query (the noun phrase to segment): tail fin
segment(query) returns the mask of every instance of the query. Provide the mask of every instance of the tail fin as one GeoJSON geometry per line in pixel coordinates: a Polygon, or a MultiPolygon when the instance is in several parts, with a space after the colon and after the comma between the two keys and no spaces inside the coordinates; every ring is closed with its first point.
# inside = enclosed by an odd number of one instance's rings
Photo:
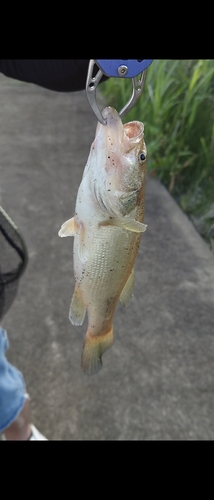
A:
{"type": "Polygon", "coordinates": [[[94,337],[87,332],[86,337],[83,348],[82,359],[81,365],[84,372],[89,375],[95,374],[99,372],[102,367],[102,356],[105,351],[110,348],[114,341],[113,334],[113,326],[106,334],[94,337]]]}

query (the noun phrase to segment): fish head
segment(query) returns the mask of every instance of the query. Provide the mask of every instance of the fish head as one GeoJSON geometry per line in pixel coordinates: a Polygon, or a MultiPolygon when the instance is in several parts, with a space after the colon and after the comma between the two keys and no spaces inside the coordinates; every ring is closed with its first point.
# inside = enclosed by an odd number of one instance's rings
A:
{"type": "Polygon", "coordinates": [[[139,203],[139,193],[141,193],[145,175],[147,150],[144,139],[144,124],[135,120],[124,125],[117,111],[111,107],[106,107],[103,112],[103,116],[106,120],[106,126],[98,123],[94,142],[92,144],[91,148],[89,165],[93,165],[94,178],[99,186],[99,197],[102,197],[103,205],[110,207],[118,215],[125,215],[135,208],[136,203],[139,203]]]}

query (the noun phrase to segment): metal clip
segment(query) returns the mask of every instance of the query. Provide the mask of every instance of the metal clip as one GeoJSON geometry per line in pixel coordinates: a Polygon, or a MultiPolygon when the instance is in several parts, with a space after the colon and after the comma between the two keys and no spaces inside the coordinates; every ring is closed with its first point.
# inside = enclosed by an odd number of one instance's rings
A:
{"type": "Polygon", "coordinates": [[[127,103],[122,109],[119,113],[120,117],[123,118],[132,108],[141,95],[143,90],[146,76],[146,70],[147,72],[146,68],[141,75],[140,79],[137,79],[137,77],[132,78],[132,87],[133,89],[132,94],[130,99],[127,103]]]}
{"type": "MultiPolygon", "coordinates": [[[[104,119],[96,101],[96,90],[99,83],[104,73],[100,68],[97,73],[93,78],[93,72],[96,61],[94,60],[90,60],[89,65],[87,78],[86,85],[86,93],[89,103],[97,118],[101,124],[106,125],[106,120],[104,119]]],[[[146,74],[146,69],[140,74],[140,78],[136,76],[128,79],[132,79],[132,94],[129,100],[119,113],[121,118],[125,116],[132,108],[135,104],[139,97],[141,96],[144,86],[146,74]]],[[[122,71],[119,77],[125,76],[122,71]]],[[[119,70],[123,70],[123,66],[120,66],[119,70]]]]}
{"type": "Polygon", "coordinates": [[[90,60],[89,65],[86,84],[86,95],[90,105],[100,123],[104,125],[108,122],[104,119],[100,110],[98,107],[96,100],[96,90],[99,83],[103,75],[103,73],[100,68],[96,74],[93,78],[93,71],[95,63],[95,60],[90,60]]]}

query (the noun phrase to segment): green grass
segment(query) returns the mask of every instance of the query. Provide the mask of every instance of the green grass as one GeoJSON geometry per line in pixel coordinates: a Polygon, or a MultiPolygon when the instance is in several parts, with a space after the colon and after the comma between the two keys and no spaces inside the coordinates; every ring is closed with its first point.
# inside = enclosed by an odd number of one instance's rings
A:
{"type": "MultiPolygon", "coordinates": [[[[182,61],[164,60],[156,61],[148,68],[144,90],[136,105],[125,117],[123,121],[138,120],[143,122],[145,126],[145,138],[149,156],[148,167],[149,171],[158,176],[176,199],[184,211],[191,217],[201,234],[209,240],[214,228],[214,178],[214,60],[188,60],[182,61]]],[[[119,111],[129,99],[132,91],[132,86],[129,80],[112,78],[101,85],[100,89],[106,98],[108,105],[112,105],[119,111]]]]}

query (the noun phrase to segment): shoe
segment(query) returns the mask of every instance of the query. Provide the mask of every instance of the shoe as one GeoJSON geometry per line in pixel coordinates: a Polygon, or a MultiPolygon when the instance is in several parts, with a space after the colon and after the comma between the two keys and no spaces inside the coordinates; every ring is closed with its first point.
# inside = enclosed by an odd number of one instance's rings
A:
{"type": "Polygon", "coordinates": [[[31,424],[30,426],[32,433],[30,439],[29,437],[29,441],[40,440],[38,441],[49,440],[46,437],[41,434],[35,426],[31,424]]]}

